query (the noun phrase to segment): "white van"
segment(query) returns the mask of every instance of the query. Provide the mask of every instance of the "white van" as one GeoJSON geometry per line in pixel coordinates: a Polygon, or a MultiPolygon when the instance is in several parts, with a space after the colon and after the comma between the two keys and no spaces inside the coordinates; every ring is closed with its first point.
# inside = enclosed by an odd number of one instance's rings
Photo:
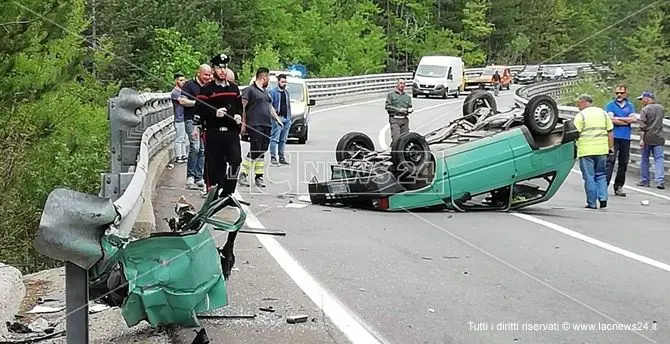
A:
{"type": "Polygon", "coordinates": [[[412,89],[414,99],[419,95],[424,95],[428,97],[432,95],[437,95],[447,99],[447,95],[453,95],[456,99],[464,89],[464,63],[460,57],[448,56],[426,56],[422,57],[416,70],[414,73],[412,89]]]}

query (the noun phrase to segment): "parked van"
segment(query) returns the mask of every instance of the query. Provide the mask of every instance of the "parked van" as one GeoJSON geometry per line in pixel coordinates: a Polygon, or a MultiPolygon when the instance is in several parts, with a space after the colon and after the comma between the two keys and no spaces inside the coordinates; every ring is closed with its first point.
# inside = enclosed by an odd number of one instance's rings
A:
{"type": "Polygon", "coordinates": [[[427,97],[434,95],[440,96],[445,99],[449,95],[453,95],[456,99],[464,89],[465,72],[464,63],[460,57],[448,56],[423,56],[414,74],[414,78],[412,88],[413,97],[415,98],[419,95],[424,95],[427,97]]]}

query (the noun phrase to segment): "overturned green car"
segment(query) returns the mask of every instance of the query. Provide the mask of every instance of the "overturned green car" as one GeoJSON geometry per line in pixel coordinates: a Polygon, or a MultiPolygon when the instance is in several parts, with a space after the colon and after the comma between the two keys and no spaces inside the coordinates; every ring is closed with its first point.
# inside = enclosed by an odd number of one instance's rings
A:
{"type": "Polygon", "coordinates": [[[311,203],[322,205],[342,205],[392,211],[426,208],[450,209],[459,211],[474,210],[512,210],[544,202],[553,197],[568,175],[576,159],[575,141],[580,135],[572,123],[559,118],[557,103],[547,95],[533,96],[525,107],[515,107],[499,113],[494,97],[489,92],[476,90],[465,99],[462,117],[425,135],[410,131],[393,142],[388,151],[375,151],[373,140],[363,133],[351,132],[341,137],[336,149],[337,164],[331,166],[331,181],[319,181],[314,176],[308,185],[311,203]]]}

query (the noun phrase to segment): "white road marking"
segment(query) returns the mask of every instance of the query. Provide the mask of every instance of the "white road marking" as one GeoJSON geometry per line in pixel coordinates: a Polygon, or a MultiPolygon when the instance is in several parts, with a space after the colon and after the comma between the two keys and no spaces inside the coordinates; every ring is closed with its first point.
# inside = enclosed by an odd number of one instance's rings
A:
{"type": "Polygon", "coordinates": [[[665,271],[670,272],[670,265],[658,261],[623,249],[569,229],[559,225],[538,218],[530,215],[519,213],[509,213],[512,215],[525,220],[535,223],[585,242],[599,247],[645,264],[650,265],[665,271]]]}
{"type": "MultiPolygon", "coordinates": [[[[623,188],[631,190],[640,193],[652,196],[666,200],[670,201],[670,197],[642,189],[640,188],[624,185],[623,188]]],[[[572,168],[571,172],[577,174],[581,176],[582,175],[581,171],[576,170],[572,168]]]]}
{"type": "Polygon", "coordinates": [[[381,101],[386,99],[384,98],[379,98],[381,99],[376,99],[367,101],[348,104],[340,105],[332,107],[320,109],[310,112],[310,115],[328,111],[336,110],[349,107],[353,107],[381,101]]]}
{"type": "MultiPolygon", "coordinates": [[[[378,141],[381,150],[385,150],[389,148],[388,144],[386,141],[386,134],[390,129],[390,124],[386,123],[382,128],[379,133],[378,137],[378,141]]],[[[410,120],[413,115],[421,112],[436,108],[443,106],[457,103],[463,100],[453,100],[455,101],[445,102],[427,107],[416,110],[410,115],[410,120]]]]}
{"type": "MultiPolygon", "coordinates": [[[[388,343],[386,339],[381,339],[380,335],[372,333],[360,318],[359,318],[325,289],[305,270],[301,266],[273,237],[264,235],[256,234],[257,238],[270,254],[290,277],[303,291],[333,322],[348,338],[354,344],[379,344],[388,343]]],[[[246,220],[245,224],[254,229],[266,229],[263,225],[247,206],[243,204],[243,208],[247,214],[246,220]]],[[[234,194],[237,199],[242,199],[237,190],[234,194]]]]}

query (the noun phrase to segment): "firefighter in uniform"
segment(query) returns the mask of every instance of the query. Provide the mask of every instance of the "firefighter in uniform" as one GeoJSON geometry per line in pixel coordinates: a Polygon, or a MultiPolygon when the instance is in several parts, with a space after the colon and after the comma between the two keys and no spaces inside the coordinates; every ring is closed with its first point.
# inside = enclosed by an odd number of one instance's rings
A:
{"type": "Polygon", "coordinates": [[[219,54],[210,60],[213,70],[213,79],[201,88],[198,98],[199,109],[205,135],[205,173],[208,189],[215,185],[222,191],[221,197],[227,196],[235,192],[238,174],[241,161],[240,131],[242,107],[240,90],[234,82],[234,73],[226,67],[230,59],[224,54],[219,54]]]}
{"type": "Polygon", "coordinates": [[[580,135],[577,141],[577,156],[579,160],[580,168],[584,180],[587,202],[586,208],[597,209],[596,201],[598,200],[601,208],[607,207],[608,196],[607,189],[607,165],[608,155],[613,154],[613,122],[607,113],[601,108],[592,105],[592,97],[584,94],[578,97],[578,107],[580,111],[573,119],[576,128],[580,135]]]}

